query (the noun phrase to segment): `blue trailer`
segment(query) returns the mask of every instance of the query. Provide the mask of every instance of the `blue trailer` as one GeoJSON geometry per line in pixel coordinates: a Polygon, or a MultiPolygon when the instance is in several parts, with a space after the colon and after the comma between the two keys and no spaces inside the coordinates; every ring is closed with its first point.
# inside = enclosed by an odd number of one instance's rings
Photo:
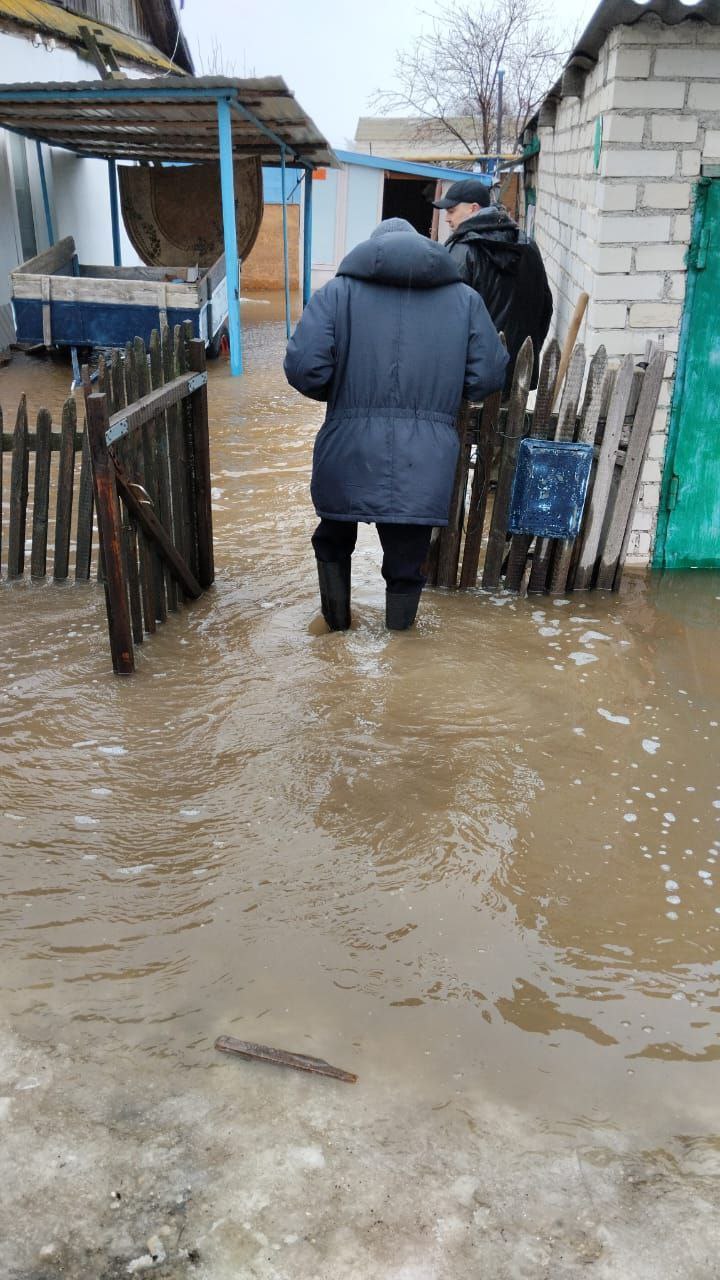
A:
{"type": "Polygon", "coordinates": [[[73,237],[66,237],[48,250],[26,262],[12,273],[12,298],[18,343],[51,347],[119,347],[139,336],[148,344],[152,330],[190,321],[195,337],[203,338],[213,355],[228,322],[227,282],[223,255],[209,268],[185,267],[127,267],[86,265],[79,262],[73,237]]]}

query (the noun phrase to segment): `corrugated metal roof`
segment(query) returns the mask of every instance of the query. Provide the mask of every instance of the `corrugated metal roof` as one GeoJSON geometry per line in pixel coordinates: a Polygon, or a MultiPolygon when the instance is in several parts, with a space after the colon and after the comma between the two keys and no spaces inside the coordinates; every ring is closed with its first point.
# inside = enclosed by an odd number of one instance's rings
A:
{"type": "Polygon", "coordinates": [[[45,0],[0,0],[0,20],[39,32],[76,46],[85,46],[80,29],[88,26],[95,36],[111,46],[116,56],[125,61],[165,71],[182,73],[183,69],[175,64],[154,46],[85,15],[77,15],[45,0]]]}
{"type": "Polygon", "coordinates": [[[685,4],[678,0],[650,0],[646,3],[638,3],[634,0],[602,0],[575,47],[568,64],[581,57],[596,59],[610,32],[619,25],[631,25],[650,13],[657,15],[666,25],[676,25],[690,18],[702,19],[714,25],[720,25],[720,0],[689,0],[685,4]]]}
{"type": "MultiPolygon", "coordinates": [[[[607,38],[616,27],[623,25],[633,25],[652,13],[668,26],[677,25],[690,19],[703,20],[713,25],[720,25],[720,0],[661,0],[647,0],[643,3],[632,0],[602,0],[576,44],[566,66],[578,65],[584,67],[595,62],[607,38]]],[[[550,90],[544,100],[562,97],[562,78],[550,90]]],[[[536,124],[538,113],[529,122],[530,129],[536,124]]]]}
{"type": "Polygon", "coordinates": [[[260,156],[263,164],[277,165],[280,141],[288,148],[288,160],[298,159],[314,166],[337,166],[329,144],[294,98],[281,76],[244,80],[222,77],[163,76],[150,78],[60,83],[0,85],[0,127],[6,127],[53,146],[63,147],[80,155],[129,160],[190,162],[219,158],[217,101],[224,98],[232,107],[233,154],[260,156]]]}

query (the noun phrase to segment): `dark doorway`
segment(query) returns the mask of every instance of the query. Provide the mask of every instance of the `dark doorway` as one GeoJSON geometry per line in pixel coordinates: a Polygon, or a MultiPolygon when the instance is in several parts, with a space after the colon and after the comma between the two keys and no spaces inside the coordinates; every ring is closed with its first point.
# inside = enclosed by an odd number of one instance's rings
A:
{"type": "Polygon", "coordinates": [[[429,237],[431,233],[433,209],[428,200],[434,198],[435,183],[428,183],[427,178],[410,177],[386,173],[384,185],[382,219],[397,217],[406,219],[420,233],[429,237]]]}

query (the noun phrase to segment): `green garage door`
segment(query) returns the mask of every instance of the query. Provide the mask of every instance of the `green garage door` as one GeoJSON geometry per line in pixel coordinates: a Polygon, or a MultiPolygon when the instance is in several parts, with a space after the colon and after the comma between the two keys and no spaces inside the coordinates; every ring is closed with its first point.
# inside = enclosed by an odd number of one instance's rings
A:
{"type": "Polygon", "coordinates": [[[688,286],[675,393],[665,469],[655,560],[656,568],[720,568],[720,179],[704,179],[699,186],[692,247],[689,254],[688,286]]]}

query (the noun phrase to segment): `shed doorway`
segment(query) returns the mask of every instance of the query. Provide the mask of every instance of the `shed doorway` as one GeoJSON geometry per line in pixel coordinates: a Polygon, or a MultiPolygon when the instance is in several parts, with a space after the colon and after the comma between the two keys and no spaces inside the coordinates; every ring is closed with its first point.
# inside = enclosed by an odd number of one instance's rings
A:
{"type": "Polygon", "coordinates": [[[434,211],[430,202],[435,196],[435,183],[423,177],[416,177],[386,172],[384,181],[382,215],[383,220],[395,217],[404,218],[421,234],[428,237],[432,235],[433,215],[434,211]]]}

